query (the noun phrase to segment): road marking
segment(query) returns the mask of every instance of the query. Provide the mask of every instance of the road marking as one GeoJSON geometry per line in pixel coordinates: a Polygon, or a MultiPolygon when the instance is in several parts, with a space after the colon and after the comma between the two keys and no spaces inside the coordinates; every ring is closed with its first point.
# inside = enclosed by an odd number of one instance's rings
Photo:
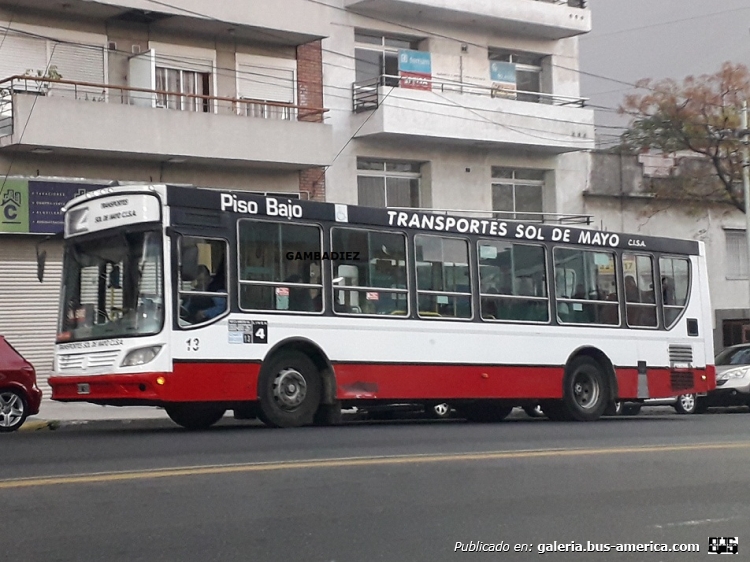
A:
{"type": "Polygon", "coordinates": [[[212,475],[297,469],[338,468],[369,466],[419,464],[552,457],[569,457],[603,455],[706,451],[711,450],[750,450],[750,442],[730,442],[728,443],[704,443],[680,445],[660,445],[596,448],[512,450],[471,453],[404,455],[396,456],[377,456],[246,463],[219,465],[209,465],[115,472],[90,473],[0,480],[0,489],[4,489],[73,484],[85,484],[189,476],[212,475]]]}

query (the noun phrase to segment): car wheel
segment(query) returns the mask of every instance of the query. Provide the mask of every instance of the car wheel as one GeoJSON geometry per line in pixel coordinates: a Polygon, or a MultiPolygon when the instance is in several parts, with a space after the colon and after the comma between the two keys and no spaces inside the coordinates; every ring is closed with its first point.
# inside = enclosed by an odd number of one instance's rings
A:
{"type": "Polygon", "coordinates": [[[28,411],[25,399],[18,391],[12,390],[2,390],[0,393],[0,432],[11,432],[17,430],[24,422],[28,414],[28,411]]]}
{"type": "Polygon", "coordinates": [[[535,418],[545,417],[545,414],[541,407],[538,403],[537,405],[528,405],[522,407],[527,416],[535,418]]]}
{"type": "Polygon", "coordinates": [[[679,396],[676,401],[674,407],[677,413],[686,415],[689,414],[693,414],[696,412],[697,404],[697,398],[695,394],[685,394],[679,396]]]}
{"type": "Polygon", "coordinates": [[[608,404],[609,386],[606,376],[599,363],[589,357],[583,356],[572,361],[564,380],[563,397],[563,403],[571,418],[578,421],[594,421],[601,417],[608,404]]]}
{"type": "Polygon", "coordinates": [[[259,418],[267,425],[274,427],[296,427],[313,423],[315,414],[320,404],[322,389],[321,379],[316,367],[307,355],[294,351],[280,353],[264,365],[259,379],[258,390],[260,405],[259,418]]]}
{"type": "Polygon", "coordinates": [[[209,404],[202,404],[173,404],[165,407],[166,412],[172,421],[186,429],[193,430],[201,430],[209,428],[216,423],[223,417],[226,410],[220,407],[209,404]]]}
{"type": "Polygon", "coordinates": [[[431,406],[433,407],[428,407],[428,411],[431,417],[437,419],[446,419],[450,417],[452,411],[451,406],[447,403],[441,403],[431,406]]]}

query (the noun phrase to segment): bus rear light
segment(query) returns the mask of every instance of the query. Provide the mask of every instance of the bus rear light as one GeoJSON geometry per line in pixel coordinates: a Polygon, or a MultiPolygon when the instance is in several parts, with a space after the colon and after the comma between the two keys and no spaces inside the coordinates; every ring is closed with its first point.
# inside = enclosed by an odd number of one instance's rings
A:
{"type": "Polygon", "coordinates": [[[122,362],[121,367],[139,366],[148,363],[156,357],[163,345],[156,345],[132,350],[128,353],[122,362]]]}
{"type": "Polygon", "coordinates": [[[156,378],[156,384],[160,386],[165,384],[165,378],[162,376],[160,376],[156,378]]]}

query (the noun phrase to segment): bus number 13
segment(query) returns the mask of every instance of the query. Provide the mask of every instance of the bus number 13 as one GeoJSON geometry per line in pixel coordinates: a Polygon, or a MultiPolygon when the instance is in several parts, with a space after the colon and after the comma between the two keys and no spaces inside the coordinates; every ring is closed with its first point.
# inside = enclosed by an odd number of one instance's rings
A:
{"type": "Polygon", "coordinates": [[[200,344],[200,340],[197,338],[190,338],[186,340],[187,347],[187,351],[190,352],[194,352],[199,350],[200,344]]]}

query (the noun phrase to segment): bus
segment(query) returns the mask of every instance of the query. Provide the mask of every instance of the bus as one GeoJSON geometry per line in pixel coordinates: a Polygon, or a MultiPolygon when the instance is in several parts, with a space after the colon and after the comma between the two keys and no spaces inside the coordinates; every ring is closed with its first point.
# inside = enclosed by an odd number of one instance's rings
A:
{"type": "Polygon", "coordinates": [[[163,407],[174,422],[189,429],[208,428],[231,409],[239,420],[257,418],[274,428],[337,423],[343,408],[391,403],[450,404],[470,421],[490,422],[504,419],[514,406],[539,404],[551,420],[596,421],[619,401],[635,402],[715,389],[711,317],[705,249],[701,242],[493,218],[475,218],[420,209],[392,209],[317,202],[245,192],[167,185],[107,187],[75,198],[64,209],[64,255],[59,326],[51,384],[53,400],[111,405],[147,405],[163,407]]]}

